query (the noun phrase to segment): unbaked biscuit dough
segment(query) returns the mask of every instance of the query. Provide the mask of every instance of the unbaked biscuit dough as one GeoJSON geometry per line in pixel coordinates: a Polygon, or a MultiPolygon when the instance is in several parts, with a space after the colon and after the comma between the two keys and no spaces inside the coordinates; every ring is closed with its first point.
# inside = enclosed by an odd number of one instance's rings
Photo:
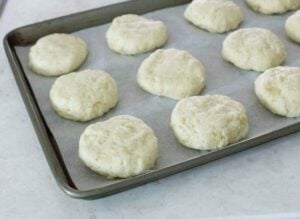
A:
{"type": "Polygon", "coordinates": [[[116,83],[112,77],[104,71],[98,70],[85,70],[78,72],[74,72],[67,75],[60,76],[54,83],[50,91],[50,98],[51,104],[55,111],[61,116],[68,119],[76,121],[87,121],[99,117],[117,104],[118,100],[118,92],[116,83]]]}
{"type": "Polygon", "coordinates": [[[120,115],[111,118],[105,121],[93,124],[87,127],[80,137],[79,146],[79,156],[86,166],[98,173],[106,176],[109,178],[126,178],[140,174],[154,167],[156,161],[158,156],[158,147],[157,140],[151,128],[140,119],[132,116],[124,115],[120,115]]]}
{"type": "Polygon", "coordinates": [[[113,21],[106,34],[107,43],[110,49],[118,53],[126,55],[133,55],[146,52],[160,47],[166,43],[167,39],[167,29],[163,22],[159,21],[150,20],[138,15],[131,14],[127,14],[115,18],[113,21]]]}
{"type": "Polygon", "coordinates": [[[147,58],[143,61],[138,71],[137,78],[138,83],[140,87],[149,92],[156,95],[168,97],[174,99],[179,99],[190,96],[199,94],[205,86],[205,71],[202,63],[186,51],[182,50],[172,49],[158,49],[147,58]]]}
{"type": "Polygon", "coordinates": [[[282,116],[291,117],[296,117],[300,116],[300,67],[277,67],[275,68],[269,69],[262,74],[256,79],[255,84],[255,91],[257,96],[262,104],[267,108],[274,113],[282,116]]]}
{"type": "Polygon", "coordinates": [[[244,19],[243,13],[242,12],[238,5],[231,1],[227,0],[194,0],[189,5],[185,11],[184,15],[187,20],[193,24],[197,26],[210,32],[214,32],[221,33],[229,31],[237,28],[244,19]]]}
{"type": "Polygon", "coordinates": [[[186,98],[179,101],[173,110],[171,117],[171,126],[178,141],[187,147],[200,150],[209,150],[220,149],[229,144],[235,143],[246,136],[248,132],[248,121],[245,108],[238,102],[226,96],[216,95],[207,95],[205,96],[195,96],[186,98]]]}
{"type": "Polygon", "coordinates": [[[78,37],[67,34],[55,33],[43,37],[38,40],[35,45],[31,47],[29,55],[29,66],[35,73],[40,74],[46,76],[55,76],[64,74],[69,73],[74,70],[78,68],[85,60],[88,53],[87,46],[83,40],[78,37]]]}
{"type": "Polygon", "coordinates": [[[294,10],[299,8],[300,6],[300,1],[298,0],[246,0],[247,3],[252,10],[265,14],[279,14],[284,13],[290,10],[294,10]]]}
{"type": "MultiPolygon", "coordinates": [[[[288,18],[285,24],[285,29],[286,33],[289,37],[289,38],[298,43],[300,43],[300,10],[299,10],[296,12],[288,18]]],[[[300,0],[299,1],[300,3],[300,0]]]]}
{"type": "Polygon", "coordinates": [[[282,64],[286,57],[286,53],[284,45],[280,39],[276,35],[270,31],[266,29],[260,28],[244,28],[235,31],[231,33],[227,36],[223,42],[222,54],[224,59],[232,63],[239,68],[247,70],[264,71],[267,69],[278,66],[282,64]]]}

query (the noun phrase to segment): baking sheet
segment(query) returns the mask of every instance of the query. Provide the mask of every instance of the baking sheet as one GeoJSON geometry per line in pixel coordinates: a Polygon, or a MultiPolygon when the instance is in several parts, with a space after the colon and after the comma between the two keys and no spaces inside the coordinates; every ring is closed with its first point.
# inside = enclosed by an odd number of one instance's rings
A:
{"type": "MultiPolygon", "coordinates": [[[[16,47],[17,54],[20,60],[46,122],[56,140],[70,175],[73,181],[79,190],[84,190],[104,187],[122,181],[122,179],[108,180],[104,177],[93,172],[84,166],[78,157],[78,143],[80,135],[89,124],[107,119],[116,115],[127,114],[139,117],[152,127],[159,141],[159,158],[153,171],[180,163],[196,157],[203,156],[209,152],[201,152],[183,147],[176,140],[169,125],[171,112],[177,101],[168,98],[155,96],[147,93],[138,87],[136,80],[136,72],[141,63],[150,53],[133,56],[124,56],[116,54],[108,49],[105,39],[105,34],[109,24],[83,30],[73,33],[86,41],[89,48],[89,55],[86,62],[78,69],[102,69],[109,73],[117,81],[119,92],[119,102],[117,106],[102,117],[85,123],[79,123],[60,118],[51,108],[48,95],[55,78],[44,77],[32,73],[28,67],[28,57],[29,47],[16,47]]],[[[168,43],[162,48],[174,48],[186,50],[202,61],[206,69],[207,85],[202,94],[217,94],[228,95],[244,104],[248,113],[250,128],[248,138],[253,138],[299,122],[300,118],[286,118],[274,115],[260,104],[254,93],[253,83],[259,73],[251,71],[243,71],[224,61],[221,56],[222,43],[227,34],[214,34],[198,29],[187,22],[182,16],[187,5],[182,5],[145,14],[145,17],[163,21],[167,25],[169,34],[168,43]]],[[[294,66],[300,66],[299,56],[300,52],[300,46],[288,40],[284,32],[284,23],[286,19],[292,12],[282,15],[270,16],[258,14],[248,9],[244,1],[234,1],[240,5],[246,18],[241,27],[261,27],[269,29],[279,36],[286,46],[287,54],[285,65],[294,66]]]]}

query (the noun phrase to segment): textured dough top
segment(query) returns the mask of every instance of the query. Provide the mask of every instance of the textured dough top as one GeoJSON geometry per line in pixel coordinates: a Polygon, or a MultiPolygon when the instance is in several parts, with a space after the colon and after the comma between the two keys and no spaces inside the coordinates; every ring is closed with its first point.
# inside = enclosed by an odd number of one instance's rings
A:
{"type": "Polygon", "coordinates": [[[79,155],[85,164],[93,170],[109,177],[119,177],[123,178],[133,176],[141,173],[153,167],[157,158],[158,154],[157,138],[155,136],[151,128],[145,124],[142,120],[132,116],[124,115],[113,117],[103,122],[99,122],[88,126],[80,137],[79,148],[79,155]]]}
{"type": "Polygon", "coordinates": [[[227,0],[194,0],[187,8],[184,14],[185,18],[193,24],[211,32],[222,33],[234,29],[236,29],[239,25],[244,19],[243,13],[242,12],[238,5],[231,1],[227,0]]]}
{"type": "Polygon", "coordinates": [[[294,10],[299,8],[300,6],[300,0],[246,0],[247,4],[255,11],[265,14],[278,14],[286,12],[290,10],[294,10]]]}
{"type": "Polygon", "coordinates": [[[97,70],[83,70],[85,71],[71,73],[67,75],[60,76],[54,83],[50,91],[50,98],[52,106],[58,114],[65,118],[77,121],[86,121],[100,116],[106,112],[116,104],[118,100],[118,94],[116,82],[114,80],[110,75],[103,71],[97,70]]]}
{"type": "Polygon", "coordinates": [[[68,73],[74,70],[80,66],[85,59],[88,53],[86,44],[83,40],[78,37],[72,35],[66,34],[62,34],[54,33],[41,38],[37,41],[35,45],[31,47],[29,55],[29,65],[32,70],[37,73],[42,75],[49,76],[55,76],[68,73]]]}
{"type": "Polygon", "coordinates": [[[248,121],[245,108],[238,102],[226,96],[216,95],[208,95],[204,96],[196,96],[183,99],[178,102],[172,113],[171,120],[171,125],[178,140],[184,145],[191,148],[205,150],[211,150],[221,148],[231,143],[234,143],[246,136],[248,129],[248,121]]]}
{"type": "Polygon", "coordinates": [[[285,29],[287,34],[290,38],[296,42],[300,43],[300,10],[299,10],[296,12],[287,19],[285,25],[285,29]]]}
{"type": "Polygon", "coordinates": [[[185,51],[181,50],[173,49],[158,49],[147,58],[143,62],[140,67],[138,71],[137,78],[139,85],[145,90],[153,94],[157,95],[164,96],[175,99],[180,99],[185,97],[199,94],[205,85],[205,71],[203,66],[201,62],[195,58],[189,53],[185,51]]]}
{"type": "Polygon", "coordinates": [[[256,79],[255,84],[255,90],[257,95],[263,104],[268,108],[274,113],[284,116],[291,117],[295,117],[300,116],[300,68],[296,67],[278,67],[269,69],[262,74],[256,79]]]}
{"type": "Polygon", "coordinates": [[[248,70],[263,71],[269,68],[279,66],[285,59],[286,54],[284,45],[281,41],[275,34],[270,31],[266,29],[260,28],[244,28],[235,31],[229,34],[225,39],[223,43],[222,54],[225,59],[231,62],[238,67],[244,69],[248,70]]]}
{"type": "Polygon", "coordinates": [[[118,53],[128,55],[132,55],[145,52],[152,50],[161,46],[166,42],[167,38],[167,29],[165,25],[160,21],[156,21],[144,18],[144,17],[132,14],[127,14],[115,18],[113,21],[106,34],[106,37],[109,48],[118,53]]]}

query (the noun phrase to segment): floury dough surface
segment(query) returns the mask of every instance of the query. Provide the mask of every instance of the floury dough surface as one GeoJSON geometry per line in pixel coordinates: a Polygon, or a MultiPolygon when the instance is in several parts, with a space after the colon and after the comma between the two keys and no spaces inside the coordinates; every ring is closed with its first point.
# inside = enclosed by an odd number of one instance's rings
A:
{"type": "Polygon", "coordinates": [[[68,34],[55,33],[43,37],[38,40],[36,44],[32,46],[29,55],[29,66],[35,73],[40,74],[46,76],[56,76],[68,73],[76,69],[83,63],[87,56],[88,52],[86,43],[81,39],[72,35],[68,34]]]}
{"type": "Polygon", "coordinates": [[[142,16],[137,15],[133,14],[127,14],[114,18],[114,19],[106,34],[107,43],[110,49],[118,53],[126,55],[133,55],[150,51],[160,47],[167,41],[168,36],[167,32],[167,28],[163,22],[157,20],[153,20],[147,19],[142,16]]]}
{"type": "Polygon", "coordinates": [[[247,3],[251,9],[257,12],[264,14],[279,14],[284,13],[288,11],[298,9],[300,6],[300,1],[298,0],[246,0],[247,3]]]}
{"type": "Polygon", "coordinates": [[[237,28],[244,19],[244,17],[240,7],[233,2],[228,0],[195,0],[190,3],[185,11],[184,15],[187,20],[193,24],[197,26],[210,32],[223,33],[237,28]]]}
{"type": "Polygon", "coordinates": [[[255,91],[262,104],[266,106],[269,110],[276,114],[288,117],[296,117],[300,116],[300,67],[289,67],[285,66],[283,67],[278,67],[269,69],[263,73],[256,79],[255,84],[255,91]]]}
{"type": "Polygon", "coordinates": [[[100,70],[82,70],[84,71],[75,72],[58,77],[54,83],[50,91],[50,100],[53,108],[61,117],[77,121],[87,121],[102,116],[106,112],[117,104],[118,100],[118,92],[117,85],[113,78],[107,73],[100,70]]]}
{"type": "Polygon", "coordinates": [[[287,34],[289,38],[298,43],[300,43],[300,10],[298,10],[298,11],[291,15],[287,20],[285,24],[285,26],[286,34],[287,34]]]}
{"type": "Polygon", "coordinates": [[[184,146],[195,149],[202,150],[211,150],[220,149],[229,144],[235,143],[246,136],[248,132],[248,119],[244,106],[238,102],[226,96],[216,95],[207,95],[203,96],[195,96],[186,98],[179,101],[172,112],[171,121],[171,126],[177,138],[184,146]]]}
{"type": "Polygon", "coordinates": [[[284,62],[286,56],[286,52],[285,47],[282,41],[273,33],[270,30],[261,28],[242,28],[231,33],[226,37],[223,43],[222,54],[224,59],[232,63],[239,68],[247,70],[264,71],[267,69],[278,66],[284,62]]]}
{"type": "Polygon", "coordinates": [[[154,167],[156,161],[158,156],[158,144],[157,139],[151,128],[140,119],[132,116],[124,115],[120,115],[111,118],[105,121],[92,124],[86,128],[80,138],[79,145],[79,156],[84,163],[90,168],[95,171],[110,178],[126,178],[140,174],[154,167]]]}
{"type": "Polygon", "coordinates": [[[205,85],[205,71],[204,67],[201,62],[191,55],[189,52],[181,50],[175,49],[158,49],[142,62],[137,74],[137,81],[140,87],[149,92],[155,95],[164,96],[175,99],[180,99],[186,97],[200,94],[205,85]]]}

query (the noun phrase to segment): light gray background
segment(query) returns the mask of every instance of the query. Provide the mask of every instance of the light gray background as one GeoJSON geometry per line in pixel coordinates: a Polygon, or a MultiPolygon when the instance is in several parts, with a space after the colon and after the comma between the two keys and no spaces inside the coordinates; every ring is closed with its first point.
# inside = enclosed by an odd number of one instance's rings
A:
{"type": "MultiPolygon", "coordinates": [[[[0,218],[17,218],[21,217],[30,218],[160,218],[193,218],[210,217],[249,218],[300,218],[300,167],[299,163],[300,153],[300,137],[299,133],[294,134],[255,148],[185,172],[103,199],[92,201],[74,200],[63,194],[57,186],[48,167],[15,83],[1,44],[0,75],[0,212],[0,218]]],[[[115,2],[111,0],[101,1],[70,0],[66,1],[52,0],[53,1],[31,0],[18,1],[14,0],[9,0],[0,18],[0,35],[2,39],[6,32],[19,26],[115,2]]]]}

